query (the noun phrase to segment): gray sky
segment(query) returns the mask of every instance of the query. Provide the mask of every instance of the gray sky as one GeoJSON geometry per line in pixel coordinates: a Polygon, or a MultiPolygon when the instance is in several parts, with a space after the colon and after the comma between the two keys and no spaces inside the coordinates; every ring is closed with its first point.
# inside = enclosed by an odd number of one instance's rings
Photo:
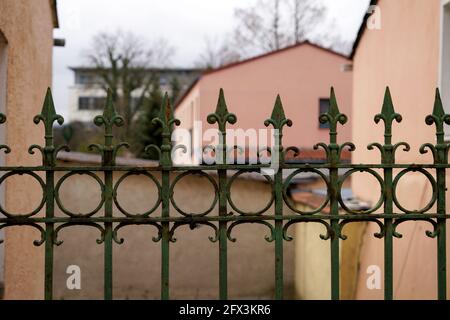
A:
{"type": "MultiPolygon", "coordinates": [[[[73,72],[68,69],[69,66],[78,66],[83,64],[82,52],[89,46],[92,37],[99,32],[121,29],[125,31],[130,31],[146,39],[167,38],[170,44],[177,49],[172,60],[174,66],[191,66],[198,57],[204,45],[205,36],[218,37],[232,31],[234,23],[233,16],[233,10],[237,7],[253,5],[257,0],[113,0],[59,0],[58,5],[60,29],[55,30],[55,37],[61,37],[66,39],[66,47],[54,47],[53,90],[57,112],[64,116],[69,99],[68,89],[74,82],[73,72]]],[[[369,0],[316,0],[324,2],[328,9],[328,22],[334,20],[336,25],[330,32],[341,34],[343,39],[354,40],[369,0]]],[[[327,28],[327,22],[321,26],[327,28]]]]}

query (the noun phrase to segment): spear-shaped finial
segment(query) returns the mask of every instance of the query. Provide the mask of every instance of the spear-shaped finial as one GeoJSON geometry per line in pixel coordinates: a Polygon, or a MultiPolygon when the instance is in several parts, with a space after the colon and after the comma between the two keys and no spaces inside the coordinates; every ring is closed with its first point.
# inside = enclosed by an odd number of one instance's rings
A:
{"type": "Polygon", "coordinates": [[[226,103],[223,89],[221,87],[219,94],[218,102],[216,108],[215,112],[208,115],[207,118],[207,122],[211,124],[218,123],[219,131],[222,133],[224,133],[226,129],[226,123],[234,124],[237,120],[236,116],[228,111],[226,103]]]}
{"type": "Polygon", "coordinates": [[[286,125],[290,127],[292,126],[292,122],[291,120],[286,118],[282,103],[280,96],[281,95],[277,95],[275,103],[273,108],[272,113],[270,118],[265,120],[264,124],[267,128],[270,124],[275,128],[273,129],[277,129],[281,131],[284,125],[286,125]]]}
{"type": "Polygon", "coordinates": [[[398,123],[402,121],[402,116],[398,113],[395,112],[390,92],[389,87],[386,87],[382,106],[381,113],[375,115],[374,122],[378,124],[382,119],[385,127],[384,134],[384,145],[375,142],[368,145],[368,149],[371,150],[375,147],[379,149],[381,154],[381,162],[384,164],[391,164],[395,163],[395,154],[397,149],[401,146],[404,146],[403,151],[409,151],[410,147],[408,143],[404,142],[399,142],[393,145],[392,144],[392,124],[394,120],[398,123]]]}
{"type": "Polygon", "coordinates": [[[443,117],[445,114],[442,102],[440,95],[440,92],[438,88],[436,88],[435,95],[435,100],[433,110],[433,115],[435,115],[437,117],[443,117]]]}
{"type": "MultiPolygon", "coordinates": [[[[270,118],[264,121],[264,125],[267,127],[270,125],[272,125],[275,131],[274,133],[275,143],[272,147],[271,154],[272,157],[276,155],[278,151],[278,160],[280,163],[284,160],[285,152],[283,151],[282,138],[283,134],[282,131],[284,126],[286,125],[290,127],[292,126],[292,121],[286,118],[281,99],[279,94],[277,95],[275,103],[273,108],[272,113],[270,118]]],[[[296,156],[298,155],[299,149],[294,147],[290,147],[286,150],[293,150],[296,156]]]]}
{"type": "Polygon", "coordinates": [[[329,123],[330,137],[330,143],[336,143],[337,129],[337,125],[338,121],[343,126],[348,120],[347,116],[339,111],[337,100],[335,94],[334,88],[331,86],[330,95],[330,104],[328,112],[324,113],[319,116],[319,122],[323,124],[329,123]]]}
{"type": "Polygon", "coordinates": [[[163,134],[169,135],[168,137],[169,139],[173,128],[173,124],[178,125],[176,126],[180,125],[180,121],[177,119],[175,119],[174,115],[173,108],[170,103],[170,99],[167,92],[166,91],[163,97],[159,114],[157,118],[153,119],[153,123],[158,123],[162,126],[163,134]]]}
{"type": "Polygon", "coordinates": [[[168,124],[169,121],[172,117],[173,119],[173,112],[172,112],[169,98],[167,92],[165,92],[165,93],[162,100],[162,104],[160,110],[159,117],[163,122],[164,124],[168,124]]]}
{"type": "Polygon", "coordinates": [[[402,121],[402,116],[395,112],[390,91],[389,87],[386,87],[382,108],[381,113],[375,115],[374,119],[375,123],[379,123],[380,120],[383,120],[385,127],[385,131],[384,135],[385,139],[385,144],[388,145],[392,143],[392,124],[394,120],[399,123],[402,121]]]}
{"type": "Polygon", "coordinates": [[[111,89],[107,89],[107,94],[105,106],[102,115],[97,115],[94,119],[94,124],[98,126],[104,126],[104,145],[97,144],[93,144],[88,147],[92,150],[94,148],[102,153],[102,165],[114,165],[116,156],[118,151],[121,147],[129,147],[128,143],[122,142],[116,145],[113,145],[113,126],[121,127],[125,122],[122,116],[119,115],[116,110],[113,101],[111,89]]]}
{"type": "Polygon", "coordinates": [[[37,124],[41,121],[44,123],[45,131],[45,137],[46,147],[53,146],[53,124],[56,120],[61,126],[63,124],[64,120],[62,116],[57,114],[56,113],[52,96],[51,90],[52,89],[48,88],[46,94],[41,112],[40,114],[36,115],[33,119],[34,123],[37,124]]]}
{"type": "Polygon", "coordinates": [[[57,153],[61,150],[69,150],[66,145],[60,146],[55,149],[54,143],[53,130],[53,124],[56,120],[61,126],[63,124],[64,120],[62,116],[57,114],[56,113],[52,96],[51,89],[48,87],[45,97],[42,109],[40,114],[36,115],[33,119],[34,123],[37,124],[42,121],[44,125],[45,131],[45,145],[44,147],[34,144],[29,147],[28,151],[30,154],[34,154],[34,149],[38,149],[41,153],[43,158],[43,166],[51,166],[55,165],[57,153]]]}
{"type": "Polygon", "coordinates": [[[162,130],[162,142],[161,147],[154,145],[150,145],[146,146],[145,150],[147,153],[151,149],[155,149],[159,153],[160,159],[160,164],[163,166],[171,166],[172,163],[171,158],[171,152],[172,148],[171,137],[173,130],[173,125],[180,126],[180,120],[176,119],[174,115],[173,109],[170,103],[170,99],[167,92],[165,92],[158,117],[153,119],[152,122],[161,126],[162,130]]]}
{"type": "Polygon", "coordinates": [[[224,92],[222,88],[221,88],[219,92],[219,96],[218,101],[216,108],[216,112],[219,116],[224,117],[229,113],[227,107],[224,95],[224,92]]]}
{"type": "Polygon", "coordinates": [[[395,113],[392,101],[392,99],[389,87],[387,86],[385,90],[385,93],[382,107],[381,114],[385,116],[386,117],[391,117],[396,114],[395,113]]]}
{"type": "Polygon", "coordinates": [[[113,136],[112,135],[113,125],[119,127],[123,125],[124,121],[123,117],[118,114],[115,108],[112,97],[112,93],[109,88],[107,91],[107,96],[105,106],[102,115],[99,115],[94,118],[94,124],[98,126],[104,126],[105,130],[105,145],[111,145],[113,136]]]}
{"type": "Polygon", "coordinates": [[[445,113],[440,95],[439,89],[436,88],[435,98],[433,110],[432,114],[427,116],[425,119],[426,124],[431,125],[434,123],[436,126],[436,135],[438,143],[444,143],[444,123],[450,124],[450,115],[445,113]]]}
{"type": "MultiPolygon", "coordinates": [[[[330,103],[329,114],[334,118],[338,117],[338,116],[340,113],[337,102],[335,94],[334,87],[331,87],[330,94],[330,103]]],[[[344,124],[346,120],[340,120],[342,121],[341,124],[344,124]]]]}

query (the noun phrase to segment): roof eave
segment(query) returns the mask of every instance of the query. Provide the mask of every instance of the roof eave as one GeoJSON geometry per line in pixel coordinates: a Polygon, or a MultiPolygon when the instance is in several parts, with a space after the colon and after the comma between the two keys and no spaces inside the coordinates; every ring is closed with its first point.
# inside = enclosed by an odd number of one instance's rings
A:
{"type": "Polygon", "coordinates": [[[352,60],[347,56],[335,51],[329,48],[323,47],[307,40],[305,41],[288,46],[281,49],[269,52],[256,56],[246,59],[225,65],[214,69],[210,69],[203,72],[193,84],[188,88],[175,105],[174,109],[176,109],[192,90],[202,77],[205,76],[235,67],[257,60],[264,58],[292,49],[305,45],[308,45],[320,50],[347,60],[352,60]]]}
{"type": "Polygon", "coordinates": [[[355,55],[360,42],[366,29],[366,23],[368,19],[371,15],[372,13],[368,10],[371,6],[376,5],[377,5],[378,1],[379,0],[370,0],[370,2],[367,9],[361,24],[356,38],[353,45],[352,50],[349,56],[349,59],[353,60],[354,56],[355,55]]]}
{"type": "Polygon", "coordinates": [[[57,7],[57,0],[49,0],[51,9],[52,11],[52,17],[53,27],[55,28],[59,28],[59,23],[57,7]]]}

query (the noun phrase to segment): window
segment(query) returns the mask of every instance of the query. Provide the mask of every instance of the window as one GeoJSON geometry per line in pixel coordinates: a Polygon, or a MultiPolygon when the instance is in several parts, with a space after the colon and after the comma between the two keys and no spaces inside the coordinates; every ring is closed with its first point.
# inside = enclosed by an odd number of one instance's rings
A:
{"type": "Polygon", "coordinates": [[[159,80],[160,86],[165,86],[169,84],[169,82],[167,78],[168,77],[162,76],[161,76],[159,80]]]}
{"type": "Polygon", "coordinates": [[[78,109],[81,110],[101,110],[103,109],[106,102],[106,98],[104,97],[79,97],[78,102],[78,109]]]}
{"type": "MultiPolygon", "coordinates": [[[[328,112],[330,103],[330,100],[327,98],[320,98],[319,101],[319,115],[328,112]]],[[[325,123],[323,124],[319,122],[319,128],[324,129],[330,128],[329,127],[329,123],[325,123]]]]}
{"type": "MultiPolygon", "coordinates": [[[[450,114],[450,0],[442,0],[441,28],[440,69],[440,88],[442,101],[446,112],[450,114]]],[[[450,140],[450,129],[445,125],[446,135],[447,139],[450,140]]]]}
{"type": "Polygon", "coordinates": [[[92,74],[80,73],[76,73],[75,82],[78,84],[90,84],[94,83],[94,77],[92,74]]]}
{"type": "Polygon", "coordinates": [[[93,71],[88,72],[86,71],[75,71],[75,83],[77,84],[86,85],[90,85],[101,84],[104,82],[102,77],[95,72],[93,71]]]}

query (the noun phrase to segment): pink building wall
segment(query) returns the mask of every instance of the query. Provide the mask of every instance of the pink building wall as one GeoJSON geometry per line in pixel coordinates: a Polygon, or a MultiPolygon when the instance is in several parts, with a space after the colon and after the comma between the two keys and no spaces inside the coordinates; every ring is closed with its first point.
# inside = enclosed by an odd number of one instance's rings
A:
{"type": "MultiPolygon", "coordinates": [[[[228,110],[236,114],[238,120],[236,125],[230,127],[245,129],[262,129],[266,128],[263,123],[271,114],[277,94],[280,94],[286,116],[294,122],[293,127],[284,129],[284,146],[294,145],[309,149],[317,142],[328,141],[328,129],[320,129],[318,120],[319,112],[319,98],[329,98],[330,87],[334,86],[341,112],[346,113],[351,120],[352,76],[351,71],[342,71],[343,65],[350,64],[349,60],[342,56],[308,43],[304,43],[278,52],[204,74],[176,108],[175,114],[182,122],[182,127],[191,129],[193,120],[203,120],[203,130],[211,126],[205,122],[207,115],[215,111],[220,87],[224,89],[228,110]]],[[[347,141],[351,139],[351,121],[340,130],[339,141],[347,141]]]]}
{"type": "MultiPolygon", "coordinates": [[[[432,112],[435,90],[439,83],[440,15],[440,0],[400,0],[392,1],[382,0],[378,3],[381,14],[381,30],[365,30],[354,57],[353,120],[353,139],[357,147],[352,158],[353,163],[379,163],[380,159],[379,151],[368,151],[366,147],[370,142],[383,142],[383,125],[373,123],[373,116],[380,112],[385,88],[389,84],[396,112],[402,114],[403,120],[400,124],[394,123],[393,142],[406,141],[411,145],[411,152],[404,152],[399,149],[395,160],[400,163],[433,163],[430,154],[421,155],[418,150],[421,144],[427,142],[435,143],[435,126],[426,126],[424,118],[432,112]]],[[[394,299],[436,299],[437,293],[436,253],[437,249],[436,239],[425,237],[425,231],[433,227],[429,224],[424,222],[410,222],[399,225],[398,231],[403,234],[403,238],[394,240],[394,299]]],[[[383,290],[369,290],[366,286],[367,275],[366,270],[369,265],[379,265],[383,271],[383,241],[372,237],[378,227],[369,222],[362,244],[359,276],[356,299],[383,299],[383,290]]],[[[431,187],[421,174],[409,173],[400,180],[397,192],[400,201],[407,209],[421,209],[431,198],[431,187]]],[[[376,204],[379,196],[379,188],[377,182],[365,176],[352,176],[352,187],[357,196],[376,204]]]]}

